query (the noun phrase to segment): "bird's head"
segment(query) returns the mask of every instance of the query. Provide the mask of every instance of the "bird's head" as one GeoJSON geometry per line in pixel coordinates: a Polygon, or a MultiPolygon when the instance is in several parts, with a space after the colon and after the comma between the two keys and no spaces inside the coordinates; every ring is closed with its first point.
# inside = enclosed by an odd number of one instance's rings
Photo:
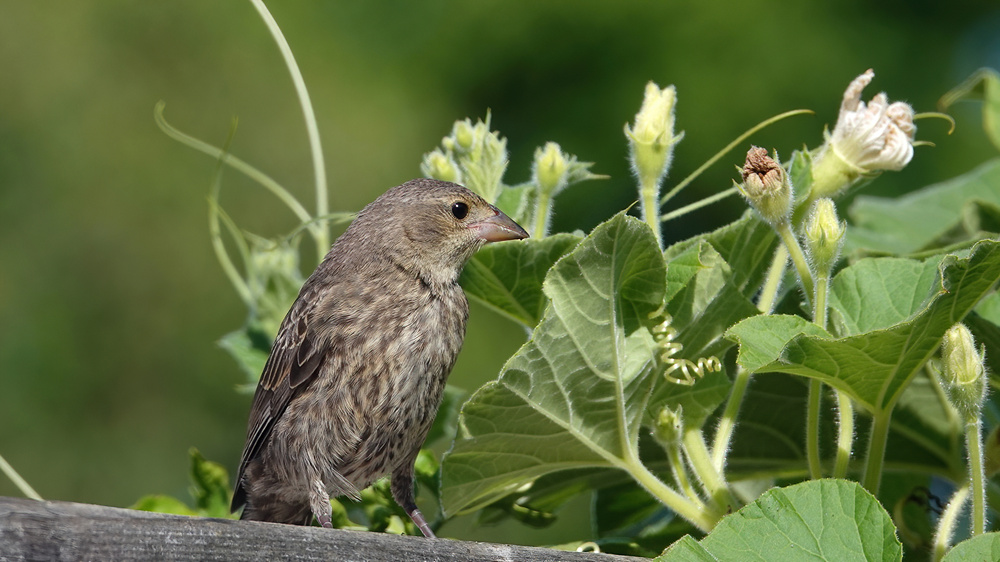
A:
{"type": "Polygon", "coordinates": [[[369,243],[379,246],[399,264],[418,273],[426,281],[436,283],[451,283],[456,281],[467,260],[486,243],[528,238],[528,232],[495,207],[468,189],[457,184],[431,179],[415,179],[389,190],[362,210],[352,227],[361,223],[372,227],[364,229],[369,243]]]}

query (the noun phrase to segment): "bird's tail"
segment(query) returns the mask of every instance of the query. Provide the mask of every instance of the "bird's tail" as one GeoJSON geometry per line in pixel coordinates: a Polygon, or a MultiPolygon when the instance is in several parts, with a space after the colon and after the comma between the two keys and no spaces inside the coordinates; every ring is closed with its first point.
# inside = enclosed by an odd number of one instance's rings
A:
{"type": "Polygon", "coordinates": [[[313,515],[308,502],[297,503],[291,503],[274,496],[263,496],[259,497],[249,498],[240,516],[241,520],[263,521],[297,525],[310,525],[313,520],[313,515]]]}

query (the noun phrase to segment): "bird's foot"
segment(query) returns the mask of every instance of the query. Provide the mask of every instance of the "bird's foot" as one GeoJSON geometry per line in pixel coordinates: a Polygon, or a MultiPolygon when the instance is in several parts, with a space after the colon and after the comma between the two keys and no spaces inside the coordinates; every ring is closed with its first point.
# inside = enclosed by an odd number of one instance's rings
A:
{"type": "Polygon", "coordinates": [[[420,530],[425,537],[432,538],[436,538],[436,536],[431,529],[419,509],[413,508],[408,514],[413,522],[420,530]]]}

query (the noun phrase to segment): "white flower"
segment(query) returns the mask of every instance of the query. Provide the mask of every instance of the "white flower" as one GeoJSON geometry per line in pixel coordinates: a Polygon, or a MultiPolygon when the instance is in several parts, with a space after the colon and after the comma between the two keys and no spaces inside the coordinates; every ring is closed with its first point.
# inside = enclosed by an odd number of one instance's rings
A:
{"type": "Polygon", "coordinates": [[[903,102],[889,103],[885,93],[876,94],[867,105],[861,98],[862,91],[874,78],[874,71],[870,69],[851,82],[844,94],[837,122],[833,132],[828,139],[830,146],[844,161],[857,167],[862,174],[882,170],[900,170],[909,163],[913,155],[913,142],[916,128],[913,122],[914,111],[911,106],[903,102]]]}
{"type": "Polygon", "coordinates": [[[815,156],[812,171],[813,181],[810,192],[810,199],[832,196],[854,183],[864,175],[886,170],[898,171],[905,167],[913,157],[913,144],[916,128],[913,122],[914,112],[911,106],[903,102],[889,102],[885,93],[876,94],[867,104],[861,100],[862,91],[874,79],[874,72],[870,69],[852,81],[845,91],[837,122],[832,133],[824,131],[826,141],[815,156]]]}

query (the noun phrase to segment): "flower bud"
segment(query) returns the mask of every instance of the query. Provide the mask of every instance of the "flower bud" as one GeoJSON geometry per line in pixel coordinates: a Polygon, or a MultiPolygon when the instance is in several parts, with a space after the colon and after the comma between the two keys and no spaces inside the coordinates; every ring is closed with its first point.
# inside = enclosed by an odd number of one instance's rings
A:
{"type": "Polygon", "coordinates": [[[655,422],[654,433],[655,438],[661,443],[665,445],[669,445],[678,443],[682,440],[683,434],[683,410],[681,405],[678,405],[677,410],[673,411],[668,407],[664,407],[660,412],[655,422]]]}
{"type": "Polygon", "coordinates": [[[753,208],[755,208],[765,221],[773,225],[787,221],[791,211],[792,193],[792,186],[786,172],[774,158],[770,157],[765,149],[754,146],[748,151],[745,164],[741,171],[743,182],[737,186],[740,192],[753,208]]]}
{"type": "Polygon", "coordinates": [[[898,171],[907,165],[913,156],[913,144],[916,128],[913,122],[914,113],[911,106],[903,102],[889,103],[886,93],[879,93],[867,104],[861,101],[861,93],[874,77],[874,72],[870,69],[852,81],[845,91],[837,121],[833,133],[823,132],[827,142],[819,149],[812,169],[813,181],[811,192],[812,198],[831,196],[852,184],[863,175],[885,170],[898,171]]]}
{"type": "Polygon", "coordinates": [[[674,137],[674,110],[676,103],[676,88],[671,85],[661,90],[652,80],[647,84],[644,94],[644,98],[640,111],[636,114],[634,127],[625,126],[625,133],[630,142],[632,166],[634,171],[644,185],[658,183],[666,173],[670,165],[674,145],[681,137],[674,137]]]}
{"type": "Polygon", "coordinates": [[[533,172],[533,179],[535,184],[541,192],[554,195],[567,185],[566,174],[568,167],[567,157],[562,153],[559,145],[554,142],[547,142],[544,148],[537,148],[534,155],[533,172]]]}
{"type": "Polygon", "coordinates": [[[431,152],[424,155],[423,161],[421,164],[421,171],[427,177],[435,179],[457,183],[461,183],[462,179],[460,170],[454,160],[439,149],[436,149],[431,152]]]}
{"type": "Polygon", "coordinates": [[[823,198],[816,201],[813,205],[804,227],[808,250],[816,272],[827,277],[838,257],[846,230],[846,223],[838,220],[835,206],[832,200],[828,198],[823,198]]]}
{"type": "Polygon", "coordinates": [[[972,334],[963,324],[957,323],[945,333],[942,343],[943,380],[948,388],[948,393],[952,404],[965,419],[978,419],[986,393],[985,360],[985,350],[977,351],[972,334]]]}
{"type": "Polygon", "coordinates": [[[455,143],[455,149],[458,151],[467,152],[472,148],[476,140],[477,133],[481,133],[478,126],[474,128],[469,117],[464,120],[455,122],[451,136],[455,143]]]}

